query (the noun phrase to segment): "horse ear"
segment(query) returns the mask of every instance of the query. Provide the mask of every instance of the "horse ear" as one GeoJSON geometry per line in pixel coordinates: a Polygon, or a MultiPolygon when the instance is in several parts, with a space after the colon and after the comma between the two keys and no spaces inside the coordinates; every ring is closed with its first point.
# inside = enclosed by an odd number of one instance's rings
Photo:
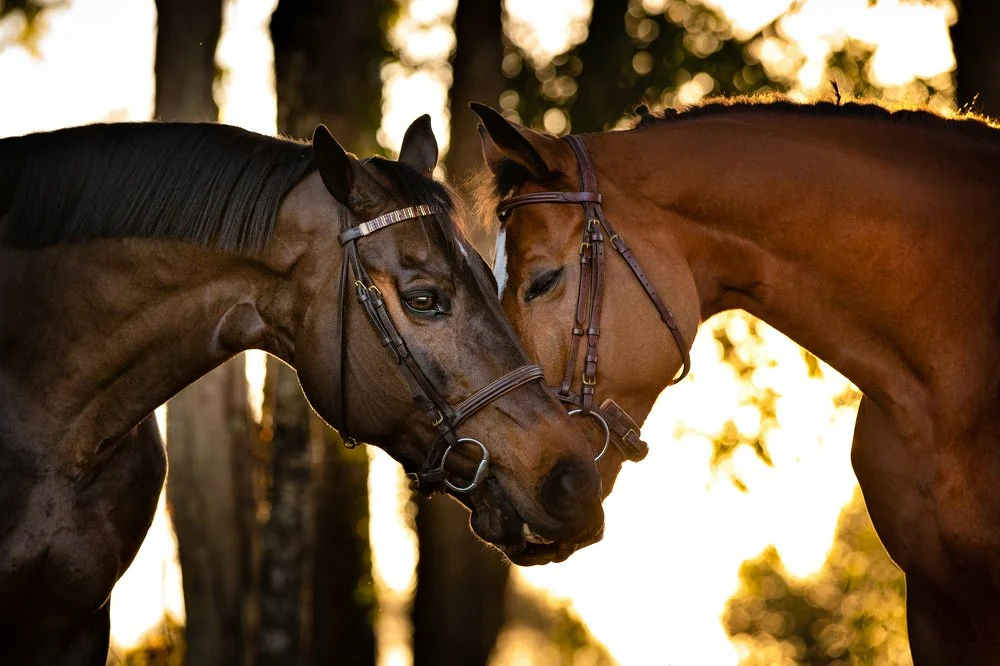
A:
{"type": "Polygon", "coordinates": [[[478,130],[481,136],[484,160],[494,172],[502,161],[511,161],[523,167],[537,179],[542,179],[552,170],[543,155],[551,152],[555,147],[550,145],[558,141],[552,137],[512,123],[495,110],[483,104],[471,103],[470,107],[483,121],[478,130]]]}
{"type": "Polygon", "coordinates": [[[312,141],[314,157],[320,176],[331,195],[339,202],[354,212],[358,212],[358,202],[372,200],[372,193],[381,188],[379,184],[353,156],[348,153],[336,140],[323,124],[316,126],[312,141]]]}
{"type": "Polygon", "coordinates": [[[414,120],[408,128],[403,139],[399,155],[399,161],[415,169],[426,177],[430,178],[437,163],[439,154],[438,145],[432,130],[431,119],[427,113],[414,120]]]}

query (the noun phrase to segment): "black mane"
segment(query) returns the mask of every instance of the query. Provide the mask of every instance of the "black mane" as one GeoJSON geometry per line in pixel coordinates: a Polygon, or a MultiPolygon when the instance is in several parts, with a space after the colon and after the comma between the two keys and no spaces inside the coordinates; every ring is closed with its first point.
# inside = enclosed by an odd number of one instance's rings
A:
{"type": "Polygon", "coordinates": [[[272,235],[280,201],[314,166],[311,145],[265,136],[227,125],[170,123],[125,123],[90,125],[0,140],[0,244],[25,248],[37,248],[98,238],[135,236],[180,239],[232,253],[251,254],[262,250],[272,235]]]}

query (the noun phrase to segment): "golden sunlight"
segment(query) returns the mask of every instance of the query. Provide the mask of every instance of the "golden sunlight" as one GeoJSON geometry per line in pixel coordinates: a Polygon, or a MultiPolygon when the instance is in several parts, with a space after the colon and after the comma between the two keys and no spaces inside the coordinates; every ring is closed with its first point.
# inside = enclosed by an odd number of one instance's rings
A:
{"type": "Polygon", "coordinates": [[[806,577],[823,563],[841,507],[851,498],[855,484],[848,453],[854,416],[852,409],[835,409],[831,399],[848,388],[847,382],[825,367],[821,378],[807,380],[800,349],[768,326],[758,326],[766,345],[743,351],[760,355],[762,364],[753,380],[774,389],[779,396],[778,417],[781,428],[770,433],[769,449],[774,452],[774,467],[765,466],[746,446],[738,449],[732,462],[717,473],[711,472],[712,438],[739,407],[743,385],[731,367],[721,361],[721,351],[711,329],[739,327],[740,315],[725,314],[705,324],[692,350],[693,377],[663,394],[643,427],[643,436],[651,445],[648,459],[624,469],[606,506],[607,528],[604,540],[559,565],[517,570],[518,575],[559,598],[570,599],[590,628],[622,664],[648,664],[652,654],[658,664],[736,664],[737,655],[720,622],[722,607],[737,589],[737,571],[742,561],[758,554],[767,544],[774,544],[791,572],[806,577]],[[743,493],[728,479],[733,472],[748,488],[743,493]]]}
{"type": "MultiPolygon", "coordinates": [[[[645,462],[626,465],[606,506],[607,528],[603,541],[558,564],[513,571],[517,581],[570,604],[620,664],[737,665],[740,653],[720,621],[724,606],[737,589],[739,566],[773,543],[791,575],[808,578],[824,563],[842,507],[852,498],[856,486],[849,455],[856,403],[851,385],[825,365],[811,374],[800,348],[769,326],[757,324],[760,340],[749,334],[746,317],[726,313],[704,324],[692,351],[693,371],[689,379],[663,393],[642,430],[651,450],[645,462]],[[766,437],[774,465],[767,465],[745,446],[714,471],[712,442],[730,418],[742,437],[766,437]],[[715,331],[725,330],[739,355],[757,366],[748,385],[724,359],[715,331]],[[746,390],[774,391],[776,427],[767,426],[759,410],[745,405],[746,390]]],[[[21,100],[0,106],[0,133],[5,136],[101,120],[139,120],[151,117],[155,11],[152,0],[74,0],[47,13],[38,58],[16,44],[0,50],[0,89],[19,92],[21,100]]],[[[825,58],[850,37],[875,49],[870,65],[873,78],[886,86],[903,86],[915,78],[947,77],[954,64],[947,28],[956,18],[952,5],[881,0],[873,8],[867,0],[806,0],[778,25],[787,42],[763,40],[754,51],[769,67],[788,71],[804,95],[822,88],[825,58]]],[[[407,126],[419,113],[429,113],[444,152],[449,144],[447,94],[451,73],[447,60],[455,41],[450,25],[456,0],[411,0],[390,37],[402,57],[383,66],[384,103],[378,142],[391,152],[398,149],[407,126]]],[[[381,611],[378,628],[381,666],[411,664],[405,610],[413,593],[417,547],[407,516],[407,496],[400,468],[379,450],[370,455],[371,541],[381,611]]],[[[267,22],[277,0],[230,0],[218,55],[224,74],[218,94],[223,121],[266,133],[275,132],[275,102],[267,22]]],[[[111,631],[116,645],[131,646],[167,612],[184,618],[175,544],[162,497],[154,523],[132,567],[114,589],[111,631]]],[[[591,0],[506,0],[510,38],[538,62],[547,61],[585,38],[591,0]]],[[[708,0],[731,20],[739,34],[749,34],[787,10],[791,0],[708,0]]],[[[679,103],[695,103],[712,89],[711,76],[696,73],[677,95],[679,103]]],[[[258,407],[263,356],[250,355],[249,375],[258,407]]],[[[647,8],[669,5],[671,0],[643,0],[647,8]]],[[[552,117],[552,131],[559,131],[559,118],[552,117]]],[[[465,135],[455,141],[479,141],[465,135]]]]}

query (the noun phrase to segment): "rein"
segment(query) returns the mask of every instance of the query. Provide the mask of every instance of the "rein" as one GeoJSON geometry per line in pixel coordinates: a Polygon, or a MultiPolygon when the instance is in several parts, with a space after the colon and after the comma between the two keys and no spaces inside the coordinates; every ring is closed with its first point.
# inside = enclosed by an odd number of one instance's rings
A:
{"type": "Polygon", "coordinates": [[[360,258],[357,241],[380,230],[404,221],[434,215],[434,210],[425,204],[392,211],[341,232],[337,238],[345,253],[340,279],[340,334],[341,356],[339,381],[340,387],[340,430],[346,446],[353,449],[358,443],[348,432],[346,373],[348,352],[345,332],[346,320],[346,297],[351,271],[354,276],[355,295],[382,344],[402,368],[402,373],[410,387],[414,402],[438,430],[438,436],[419,470],[406,474],[418,491],[428,495],[439,489],[442,484],[454,492],[468,492],[479,486],[488,475],[490,458],[487,448],[477,439],[457,436],[456,429],[473,414],[502,396],[530,382],[545,378],[539,365],[526,365],[512,371],[480,389],[454,407],[436,390],[411,353],[388,311],[382,294],[369,275],[360,258]],[[450,480],[445,465],[448,455],[465,443],[479,446],[481,458],[473,477],[466,485],[457,485],[450,480]]]}
{"type": "Polygon", "coordinates": [[[561,385],[552,389],[560,401],[570,406],[569,415],[591,416],[600,425],[605,435],[604,447],[594,460],[599,460],[606,450],[610,439],[627,459],[635,461],[643,459],[648,452],[648,445],[639,438],[639,425],[610,397],[596,408],[594,402],[597,381],[598,347],[604,288],[605,236],[629,267],[672,335],[682,359],[681,371],[668,385],[676,384],[686,376],[691,368],[688,348],[671,310],[666,306],[641,268],[630,248],[604,213],[594,168],[583,140],[573,134],[562,138],[573,150],[580,172],[580,190],[576,192],[559,192],[551,191],[523,194],[507,198],[497,205],[496,214],[503,228],[511,212],[521,206],[536,204],[576,204],[583,208],[585,222],[580,251],[580,278],[569,351],[561,385]],[[574,393],[572,388],[580,347],[585,338],[586,346],[580,393],[574,393]]]}

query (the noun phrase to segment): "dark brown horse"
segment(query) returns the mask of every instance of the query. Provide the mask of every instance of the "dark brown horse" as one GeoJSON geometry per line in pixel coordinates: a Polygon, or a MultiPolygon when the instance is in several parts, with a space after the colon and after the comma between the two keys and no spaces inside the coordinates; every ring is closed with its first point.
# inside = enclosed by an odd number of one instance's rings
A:
{"type": "Polygon", "coordinates": [[[575,546],[598,538],[603,524],[597,476],[588,442],[538,381],[541,371],[531,365],[500,311],[488,269],[454,225],[458,214],[446,189],[429,178],[439,153],[426,116],[409,129],[398,163],[375,158],[361,162],[347,155],[322,126],[309,146],[219,125],[133,124],[90,126],[0,141],[0,664],[103,666],[108,646],[108,596],[135,554],[150,524],[167,465],[151,411],[177,391],[241,350],[260,347],[295,367],[311,404],[327,421],[362,440],[378,444],[403,463],[426,492],[448,486],[472,509],[472,526],[479,536],[500,546],[516,563],[565,558],[575,546]]]}
{"type": "Polygon", "coordinates": [[[852,459],[871,517],[887,550],[906,575],[908,624],[915,664],[1000,664],[1000,186],[1000,132],[978,119],[947,120],[924,111],[891,111],[871,106],[742,101],[711,103],[681,114],[652,115],[642,106],[633,130],[559,139],[514,125],[480,105],[489,206],[499,203],[503,227],[497,270],[504,308],[530,353],[544,364],[548,382],[575,404],[590,403],[589,411],[620,425],[601,468],[608,492],[624,457],[641,458],[645,447],[626,430],[615,404],[642,423],[660,392],[681,368],[700,321],[726,309],[743,309],[776,327],[850,378],[864,393],[857,420],[852,459]],[[594,298],[604,299],[594,318],[594,298]]]}

